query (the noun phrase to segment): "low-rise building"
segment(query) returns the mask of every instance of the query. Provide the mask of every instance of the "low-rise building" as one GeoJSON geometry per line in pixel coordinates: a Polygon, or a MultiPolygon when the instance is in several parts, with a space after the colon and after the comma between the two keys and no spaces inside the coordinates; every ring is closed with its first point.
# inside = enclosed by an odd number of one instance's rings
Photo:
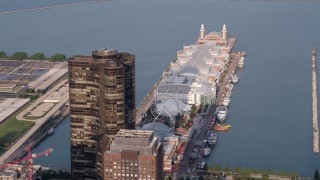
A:
{"type": "Polygon", "coordinates": [[[174,155],[177,149],[178,141],[178,137],[167,137],[162,140],[164,155],[164,172],[171,172],[173,165],[174,160],[174,155]]]}
{"type": "MultiPolygon", "coordinates": [[[[0,174],[0,180],[23,180],[28,179],[28,173],[27,175],[28,170],[27,167],[22,166],[24,165],[11,165],[3,170],[0,174]]],[[[33,165],[33,169],[32,171],[33,175],[32,176],[32,180],[41,180],[42,178],[41,174],[42,170],[40,165],[33,165]]]]}
{"type": "Polygon", "coordinates": [[[110,180],[114,179],[121,180],[163,180],[163,147],[156,137],[154,135],[153,131],[137,130],[129,130],[121,129],[115,136],[113,141],[110,146],[110,150],[104,153],[104,180],[110,180]]]}
{"type": "Polygon", "coordinates": [[[18,98],[20,94],[24,92],[26,88],[27,87],[23,85],[11,84],[0,84],[0,97],[3,98],[18,98]]]}

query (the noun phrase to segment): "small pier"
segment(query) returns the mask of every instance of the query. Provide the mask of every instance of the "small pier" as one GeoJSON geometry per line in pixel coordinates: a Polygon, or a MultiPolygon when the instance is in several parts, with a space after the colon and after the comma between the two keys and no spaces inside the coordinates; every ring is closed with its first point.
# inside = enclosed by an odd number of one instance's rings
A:
{"type": "Polygon", "coordinates": [[[318,119],[317,100],[317,88],[316,69],[316,48],[313,48],[312,55],[312,103],[313,121],[312,126],[313,124],[313,149],[314,153],[318,154],[319,152],[319,134],[318,123],[318,119]]]}

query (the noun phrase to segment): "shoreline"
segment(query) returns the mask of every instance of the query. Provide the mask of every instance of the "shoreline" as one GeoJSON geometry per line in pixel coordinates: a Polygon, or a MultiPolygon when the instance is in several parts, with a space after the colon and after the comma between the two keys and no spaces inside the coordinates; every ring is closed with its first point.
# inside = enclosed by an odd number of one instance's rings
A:
{"type": "Polygon", "coordinates": [[[34,8],[24,9],[18,10],[4,11],[0,11],[0,15],[11,14],[25,12],[34,11],[50,9],[59,8],[63,7],[74,6],[86,4],[90,4],[104,2],[111,1],[109,0],[92,0],[90,1],[74,3],[71,3],[59,5],[55,5],[42,7],[34,8]]]}

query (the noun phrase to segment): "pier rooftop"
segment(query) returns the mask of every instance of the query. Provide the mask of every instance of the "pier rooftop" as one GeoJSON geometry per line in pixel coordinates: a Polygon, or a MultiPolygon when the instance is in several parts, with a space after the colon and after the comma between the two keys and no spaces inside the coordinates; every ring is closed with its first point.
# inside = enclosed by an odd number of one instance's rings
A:
{"type": "MultiPolygon", "coordinates": [[[[200,36],[196,44],[184,46],[182,50],[177,51],[177,59],[173,62],[170,63],[170,68],[163,73],[160,84],[154,93],[154,97],[157,103],[169,99],[177,99],[186,104],[207,105],[214,103],[216,94],[216,86],[219,82],[220,77],[225,68],[226,63],[229,61],[229,54],[231,47],[228,42],[226,35],[223,30],[220,34],[220,32],[213,32],[206,35],[205,34],[204,26],[202,24],[200,31],[200,36]]],[[[226,27],[224,25],[225,30],[226,32],[226,27]]]]}

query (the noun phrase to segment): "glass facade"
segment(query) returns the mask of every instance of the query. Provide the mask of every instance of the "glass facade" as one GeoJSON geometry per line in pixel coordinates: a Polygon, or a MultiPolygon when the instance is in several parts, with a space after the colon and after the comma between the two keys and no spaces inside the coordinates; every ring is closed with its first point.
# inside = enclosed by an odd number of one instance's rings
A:
{"type": "Polygon", "coordinates": [[[134,119],[135,115],[135,60],[135,56],[127,53],[120,53],[115,50],[103,49],[92,51],[92,57],[88,56],[78,56],[74,57],[69,60],[70,107],[71,129],[71,157],[72,179],[103,179],[103,153],[110,143],[115,134],[122,128],[133,128],[135,123],[134,119]]]}

